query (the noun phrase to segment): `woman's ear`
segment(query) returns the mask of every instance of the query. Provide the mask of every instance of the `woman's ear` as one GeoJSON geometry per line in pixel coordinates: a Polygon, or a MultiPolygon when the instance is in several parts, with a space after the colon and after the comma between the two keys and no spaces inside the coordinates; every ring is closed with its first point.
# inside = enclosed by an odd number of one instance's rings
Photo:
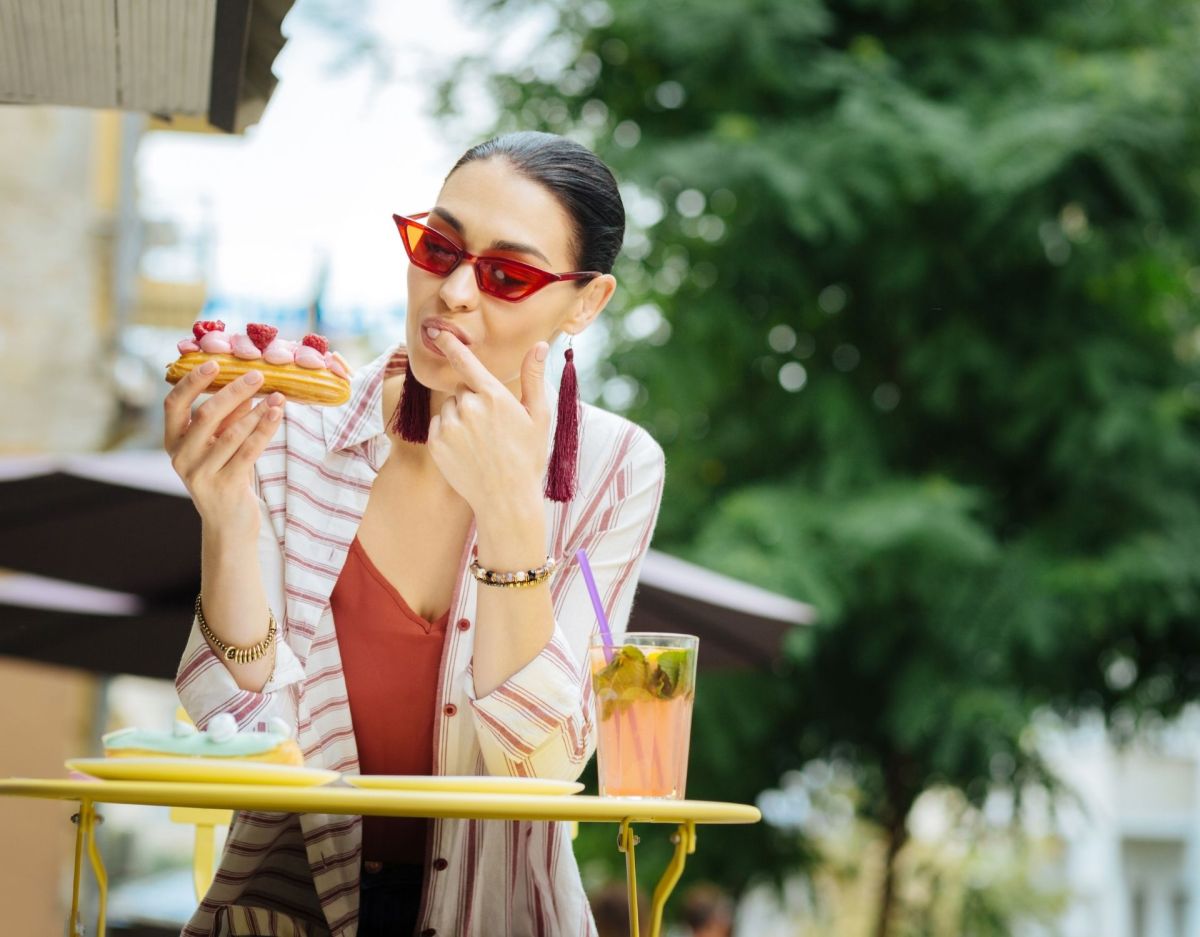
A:
{"type": "Polygon", "coordinates": [[[611,300],[616,288],[617,282],[612,274],[603,274],[592,280],[583,288],[575,311],[560,324],[559,330],[577,334],[589,326],[599,315],[611,300]]]}

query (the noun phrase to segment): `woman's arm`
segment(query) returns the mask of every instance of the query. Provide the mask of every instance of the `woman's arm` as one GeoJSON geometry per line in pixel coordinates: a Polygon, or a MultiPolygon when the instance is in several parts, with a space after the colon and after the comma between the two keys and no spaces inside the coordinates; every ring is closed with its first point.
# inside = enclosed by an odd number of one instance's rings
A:
{"type": "MultiPolygon", "coordinates": [[[[279,582],[282,587],[282,562],[264,504],[257,492],[255,464],[281,426],[284,400],[277,392],[255,407],[253,400],[264,378],[254,370],[216,392],[206,402],[192,408],[218,372],[214,362],[207,362],[178,382],[164,400],[164,446],[178,475],[186,485],[203,523],[201,609],[210,631],[224,644],[242,648],[260,643],[269,632],[268,596],[263,578],[279,566],[279,582]]],[[[198,726],[203,726],[232,692],[260,695],[273,665],[293,669],[279,628],[274,650],[255,661],[239,665],[218,655],[201,635],[196,622],[180,670],[178,683],[181,700],[198,726]]],[[[251,711],[265,708],[241,699],[233,715],[245,724],[251,711]]],[[[282,594],[271,605],[280,616],[283,612],[282,594]]]]}
{"type": "MultiPolygon", "coordinates": [[[[597,512],[589,529],[574,532],[557,576],[563,578],[554,604],[546,585],[512,590],[479,585],[476,644],[467,689],[475,717],[477,736],[490,774],[574,779],[580,774],[594,748],[593,705],[586,647],[599,626],[574,551],[585,549],[614,635],[624,633],[630,616],[639,572],[652,536],[661,501],[665,470],[662,450],[649,434],[641,430],[614,478],[609,510],[597,512]]],[[[485,565],[485,542],[480,534],[480,562],[485,565]]]]}
{"type": "MultiPolygon", "coordinates": [[[[214,588],[219,596],[224,588],[251,587],[262,600],[264,610],[269,604],[281,625],[274,648],[263,660],[269,673],[273,655],[274,673],[268,683],[264,672],[261,679],[245,680],[245,669],[253,665],[232,664],[220,657],[202,635],[195,620],[176,675],[176,690],[185,709],[201,729],[218,712],[232,712],[241,728],[253,728],[273,716],[281,716],[291,727],[296,725],[295,699],[286,688],[303,680],[305,671],[285,640],[282,627],[285,604],[283,555],[269,520],[266,504],[259,500],[261,519],[256,548],[246,560],[246,566],[256,577],[252,584],[242,582],[242,570],[230,570],[223,565],[215,579],[214,588]]],[[[232,601],[221,610],[237,616],[244,611],[232,601]]],[[[205,616],[215,631],[221,626],[214,623],[205,600],[205,616]]],[[[226,641],[225,631],[216,631],[226,641]]],[[[206,567],[202,575],[213,572],[206,567]]]]}
{"type": "MultiPolygon", "coordinates": [[[[466,691],[473,703],[480,744],[491,773],[575,777],[583,769],[592,747],[590,680],[586,678],[586,647],[597,620],[573,554],[581,547],[586,549],[615,634],[625,630],[638,572],[650,540],[662,494],[663,451],[648,433],[630,425],[615,455],[620,464],[608,495],[609,509],[589,514],[586,529],[575,531],[553,590],[543,585],[518,589],[479,586],[475,645],[466,691]]],[[[531,568],[541,564],[545,547],[544,507],[538,490],[545,470],[550,413],[543,382],[548,345],[543,341],[530,348],[522,363],[520,400],[452,333],[443,330],[431,336],[463,382],[431,419],[427,447],[442,476],[471,506],[476,518],[481,566],[531,568]]]]}
{"type": "MultiPolygon", "coordinates": [[[[225,532],[215,525],[203,524],[201,582],[202,611],[209,629],[227,645],[244,648],[256,645],[268,635],[270,616],[259,556],[264,532],[273,538],[270,524],[263,517],[258,534],[258,543],[236,531],[225,532]]],[[[239,663],[229,660],[214,647],[222,663],[229,671],[238,687],[245,690],[260,691],[274,668],[276,651],[274,647],[256,661],[239,663]]],[[[277,628],[276,639],[282,639],[281,630],[277,628]]],[[[276,605],[281,616],[284,606],[276,605]]]]}
{"type": "MultiPolygon", "coordinates": [[[[486,696],[535,658],[551,639],[554,629],[554,616],[549,585],[548,581],[517,589],[480,585],[477,591],[477,626],[473,655],[473,684],[476,695],[486,696]]],[[[476,516],[479,563],[485,568],[503,571],[537,568],[545,562],[546,527],[544,506],[541,493],[535,489],[476,516]]]]}
{"type": "MultiPolygon", "coordinates": [[[[534,569],[545,562],[545,510],[541,489],[551,414],[545,397],[544,374],[548,345],[542,341],[527,351],[521,367],[521,393],[519,401],[452,332],[441,331],[436,340],[462,381],[457,393],[448,397],[437,414],[431,417],[427,446],[432,459],[447,482],[469,503],[475,516],[479,563],[486,568],[501,570],[534,569]]],[[[479,588],[477,614],[479,621],[474,644],[474,691],[484,696],[534,658],[551,637],[554,623],[548,586],[544,583],[519,589],[479,588]]]]}

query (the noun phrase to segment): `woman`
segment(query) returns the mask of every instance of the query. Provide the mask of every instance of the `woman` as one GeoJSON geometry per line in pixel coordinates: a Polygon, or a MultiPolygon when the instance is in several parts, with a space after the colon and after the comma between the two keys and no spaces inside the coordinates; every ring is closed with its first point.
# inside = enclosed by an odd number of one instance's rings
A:
{"type": "MultiPolygon", "coordinates": [[[[432,213],[396,219],[409,260],[406,340],[355,375],[350,402],[335,409],[286,404],[276,394],[253,407],[254,376],[223,389],[192,411],[211,376],[198,369],[166,398],[165,444],[203,519],[202,582],[197,617],[176,678],[180,699],[199,727],[224,710],[248,728],[279,715],[296,728],[307,764],[348,773],[482,774],[575,779],[595,748],[585,650],[597,623],[574,553],[586,549],[614,633],[624,630],[662,496],[663,452],[647,433],[622,418],[576,401],[570,350],[558,396],[543,382],[548,349],[557,338],[582,333],[604,309],[616,286],[611,270],[623,236],[624,213],[612,174],[589,150],[562,137],[521,132],[470,149],[448,175],[432,213]],[[210,640],[262,654],[240,665],[217,655],[210,640]],[[501,587],[488,580],[521,570],[537,570],[519,587],[501,587]],[[279,621],[279,640],[268,639],[270,620],[279,621]]],[[[569,839],[561,824],[487,821],[424,821],[243,812],[236,815],[215,881],[183,933],[187,937],[212,934],[457,935],[594,934],[569,839]]]]}

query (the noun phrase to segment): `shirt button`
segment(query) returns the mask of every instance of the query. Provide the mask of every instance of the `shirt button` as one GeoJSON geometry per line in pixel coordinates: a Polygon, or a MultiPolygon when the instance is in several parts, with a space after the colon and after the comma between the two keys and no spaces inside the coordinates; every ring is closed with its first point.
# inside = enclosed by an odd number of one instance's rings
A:
{"type": "Polygon", "coordinates": [[[469,630],[470,626],[470,622],[469,619],[463,618],[458,621],[458,630],[463,631],[469,630]]]}
{"type": "Polygon", "coordinates": [[[444,708],[444,713],[448,716],[454,716],[457,712],[457,708],[455,704],[451,703],[452,704],[447,704],[444,708]]]}
{"type": "Polygon", "coordinates": [[[443,871],[447,869],[449,864],[445,858],[438,858],[433,863],[433,869],[436,871],[443,871]]]}

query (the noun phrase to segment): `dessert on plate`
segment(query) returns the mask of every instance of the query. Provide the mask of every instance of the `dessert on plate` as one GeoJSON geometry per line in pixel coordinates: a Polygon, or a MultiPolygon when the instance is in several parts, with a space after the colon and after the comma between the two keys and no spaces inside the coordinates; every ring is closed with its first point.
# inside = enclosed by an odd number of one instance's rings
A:
{"type": "Polygon", "coordinates": [[[277,717],[270,719],[266,730],[239,730],[232,713],[220,713],[213,717],[204,731],[199,731],[189,722],[177,719],[171,731],[149,730],[130,727],[105,734],[102,738],[105,756],[111,758],[169,757],[248,761],[298,766],[303,766],[303,755],[287,723],[277,717]]]}

